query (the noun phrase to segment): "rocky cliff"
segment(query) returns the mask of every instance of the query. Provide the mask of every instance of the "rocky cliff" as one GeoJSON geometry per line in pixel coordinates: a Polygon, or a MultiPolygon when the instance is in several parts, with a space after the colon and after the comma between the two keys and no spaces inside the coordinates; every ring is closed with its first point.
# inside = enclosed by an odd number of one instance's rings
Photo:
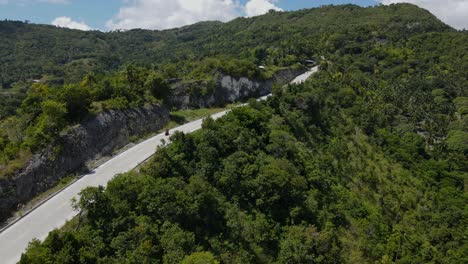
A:
{"type": "MultiPolygon", "coordinates": [[[[86,163],[102,156],[110,155],[114,150],[121,148],[128,144],[131,136],[138,136],[159,130],[169,121],[170,116],[166,107],[152,106],[120,111],[110,111],[104,112],[70,129],[62,134],[55,144],[32,157],[25,167],[12,178],[8,179],[0,179],[0,221],[5,220],[19,205],[27,202],[35,196],[51,188],[62,178],[84,167],[86,163]]],[[[237,78],[227,75],[220,75],[215,82],[197,81],[185,82],[181,80],[175,80],[174,88],[168,102],[170,107],[178,109],[199,108],[221,106],[238,101],[264,96],[271,93],[274,83],[287,84],[306,69],[284,69],[279,71],[271,78],[264,80],[253,80],[243,77],[237,78]]]]}
{"type": "Polygon", "coordinates": [[[305,72],[305,68],[301,69],[283,69],[274,74],[274,76],[265,80],[253,80],[243,77],[238,78],[227,75],[220,75],[215,82],[200,81],[186,82],[181,81],[174,84],[173,92],[169,99],[169,103],[171,107],[179,109],[202,108],[218,106],[222,106],[239,101],[243,101],[247,99],[260,97],[271,93],[274,84],[284,85],[290,82],[297,76],[305,72]]]}
{"type": "Polygon", "coordinates": [[[54,145],[33,156],[24,168],[11,179],[0,179],[0,221],[8,217],[11,212],[16,209],[18,205],[26,202],[35,196],[51,188],[62,178],[84,167],[85,163],[106,155],[111,155],[114,150],[121,148],[128,144],[131,136],[139,136],[159,130],[169,121],[170,115],[166,108],[157,105],[121,111],[107,111],[87,120],[63,133],[54,145]]]}

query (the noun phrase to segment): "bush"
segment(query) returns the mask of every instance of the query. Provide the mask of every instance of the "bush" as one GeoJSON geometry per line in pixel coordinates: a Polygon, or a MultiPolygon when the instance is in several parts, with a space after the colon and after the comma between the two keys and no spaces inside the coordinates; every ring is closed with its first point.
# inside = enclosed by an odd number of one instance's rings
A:
{"type": "Polygon", "coordinates": [[[214,257],[212,253],[208,252],[196,252],[184,258],[180,263],[181,264],[219,264],[219,263],[214,257]]]}

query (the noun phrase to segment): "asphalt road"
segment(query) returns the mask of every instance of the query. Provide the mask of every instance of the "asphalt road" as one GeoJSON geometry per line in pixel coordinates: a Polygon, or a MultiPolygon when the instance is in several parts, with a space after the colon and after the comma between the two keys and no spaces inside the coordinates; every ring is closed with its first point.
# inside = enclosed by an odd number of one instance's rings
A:
{"type": "MultiPolygon", "coordinates": [[[[78,212],[73,210],[70,202],[72,198],[77,196],[82,189],[91,186],[106,186],[108,182],[117,174],[128,172],[153,155],[157,147],[162,145],[161,139],[165,139],[167,143],[169,138],[162,133],[151,138],[125,151],[98,167],[91,173],[83,176],[77,181],[41,205],[33,211],[9,227],[0,234],[0,263],[6,264],[15,263],[20,259],[22,253],[26,248],[29,242],[35,238],[42,240],[46,238],[49,232],[54,229],[62,227],[66,222],[76,216],[78,212]]],[[[203,118],[170,130],[171,134],[176,131],[180,131],[186,133],[190,133],[201,128],[203,118]]],[[[314,73],[318,71],[318,67],[314,67],[309,71],[297,77],[292,83],[297,84],[302,83],[314,73]]],[[[214,120],[225,115],[229,111],[224,111],[211,116],[214,120]]],[[[257,100],[264,100],[269,96],[265,96],[257,100]]]]}

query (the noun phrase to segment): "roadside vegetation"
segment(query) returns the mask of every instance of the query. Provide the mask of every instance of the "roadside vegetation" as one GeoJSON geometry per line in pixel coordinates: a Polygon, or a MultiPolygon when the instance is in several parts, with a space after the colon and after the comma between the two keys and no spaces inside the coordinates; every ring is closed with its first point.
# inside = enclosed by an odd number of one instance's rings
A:
{"type": "MultiPolygon", "coordinates": [[[[320,60],[321,55],[333,62],[333,55],[358,54],[376,45],[372,59],[382,61],[382,57],[391,54],[382,67],[398,64],[419,49],[423,52],[433,52],[427,47],[439,41],[447,41],[463,36],[434,18],[431,14],[411,4],[363,8],[351,5],[326,7],[293,12],[272,12],[263,16],[251,18],[240,18],[228,23],[207,22],[172,30],[159,31],[139,30],[105,33],[94,31],[88,32],[10,21],[0,21],[0,36],[4,41],[0,45],[0,83],[3,88],[0,93],[0,177],[12,176],[30,157],[55,140],[66,127],[80,122],[84,119],[105,110],[130,108],[147,104],[162,103],[170,91],[170,80],[183,79],[183,81],[205,80],[213,84],[220,73],[259,79],[271,77],[276,70],[285,67],[294,67],[308,59],[320,60]],[[404,48],[398,43],[412,37],[413,45],[404,48]]],[[[353,65],[369,72],[374,66],[366,56],[353,65]]],[[[415,59],[399,66],[396,70],[403,71],[426,62],[415,59]]],[[[426,54],[427,59],[431,60],[430,54],[426,54]]],[[[455,57],[459,62],[463,57],[455,57]]],[[[439,57],[443,60],[451,57],[439,57]]],[[[452,69],[434,69],[439,71],[452,69]]]]}
{"type": "MultiPolygon", "coordinates": [[[[154,67],[137,66],[133,64],[126,66],[123,70],[107,75],[89,73],[79,83],[60,86],[52,86],[47,84],[35,83],[28,89],[23,100],[16,110],[16,114],[6,117],[0,121],[0,177],[10,176],[23,167],[32,154],[36,153],[56,140],[62,131],[69,126],[90,118],[102,111],[113,110],[121,110],[143,106],[147,104],[163,104],[172,91],[168,80],[181,77],[181,75],[169,65],[154,67]]],[[[268,71],[262,71],[252,63],[244,63],[235,59],[224,61],[224,68],[219,60],[211,59],[191,66],[185,78],[210,81],[214,83],[216,76],[222,73],[248,77],[258,79],[268,78],[268,71]]],[[[188,114],[191,112],[180,112],[176,114],[188,114]]],[[[198,116],[196,110],[193,116],[198,116]]]]}
{"type": "MultiPolygon", "coordinates": [[[[247,47],[254,42],[259,46],[272,43],[265,54],[256,47],[254,52],[262,62],[274,58],[271,52],[277,48],[282,54],[295,53],[295,47],[305,48],[296,57],[309,56],[313,49],[323,55],[319,73],[304,84],[275,89],[274,95],[265,102],[250,101],[249,106],[237,108],[221,119],[204,121],[203,130],[187,135],[178,132],[171,137],[172,144],[158,150],[152,160],[138,171],[118,176],[105,188],[86,188],[75,204],[81,215],[65,229],[52,231],[44,242],[33,241],[19,263],[206,263],[314,263],[466,263],[467,199],[466,195],[468,142],[468,70],[467,33],[452,30],[424,11],[410,5],[392,5],[365,9],[352,6],[327,7],[288,13],[273,13],[253,19],[240,18],[224,26],[207,23],[208,31],[218,27],[226,29],[219,37],[227,39],[234,34],[229,27],[242,26],[234,41],[214,42],[210,47],[247,47]],[[262,28],[256,39],[242,37],[246,31],[262,28]],[[311,28],[304,36],[303,21],[308,21],[311,28]],[[289,21],[278,27],[276,21],[289,21]]],[[[183,46],[208,40],[189,39],[183,46]]],[[[191,28],[202,30],[203,24],[191,28]]]]}

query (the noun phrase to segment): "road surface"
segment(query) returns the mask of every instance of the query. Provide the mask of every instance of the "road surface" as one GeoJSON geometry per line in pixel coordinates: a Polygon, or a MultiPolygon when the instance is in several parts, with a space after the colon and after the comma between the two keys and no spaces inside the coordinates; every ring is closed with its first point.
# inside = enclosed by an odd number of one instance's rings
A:
{"type": "MultiPolygon", "coordinates": [[[[66,222],[76,216],[78,212],[73,210],[70,202],[72,198],[77,196],[82,189],[89,186],[106,186],[108,182],[117,174],[128,172],[133,169],[153,155],[157,147],[162,145],[161,140],[164,139],[168,142],[168,137],[163,133],[151,138],[123,152],[95,169],[92,173],[85,175],[77,181],[38,207],[30,213],[0,233],[0,262],[4,264],[16,263],[20,258],[30,241],[34,238],[41,240],[45,239],[51,230],[62,227],[66,222]]],[[[200,119],[171,130],[171,133],[178,131],[189,133],[193,132],[201,128],[203,119],[200,119]]],[[[315,67],[298,77],[291,83],[298,84],[303,82],[319,69],[315,67]]],[[[230,111],[228,110],[212,115],[213,119],[220,118],[230,111]]],[[[258,100],[264,100],[269,96],[264,96],[258,100]]]]}
{"type": "Polygon", "coordinates": [[[291,83],[294,84],[300,84],[304,82],[311,76],[318,71],[319,67],[320,66],[318,66],[311,68],[311,69],[303,74],[300,75],[295,78],[291,83]]]}

